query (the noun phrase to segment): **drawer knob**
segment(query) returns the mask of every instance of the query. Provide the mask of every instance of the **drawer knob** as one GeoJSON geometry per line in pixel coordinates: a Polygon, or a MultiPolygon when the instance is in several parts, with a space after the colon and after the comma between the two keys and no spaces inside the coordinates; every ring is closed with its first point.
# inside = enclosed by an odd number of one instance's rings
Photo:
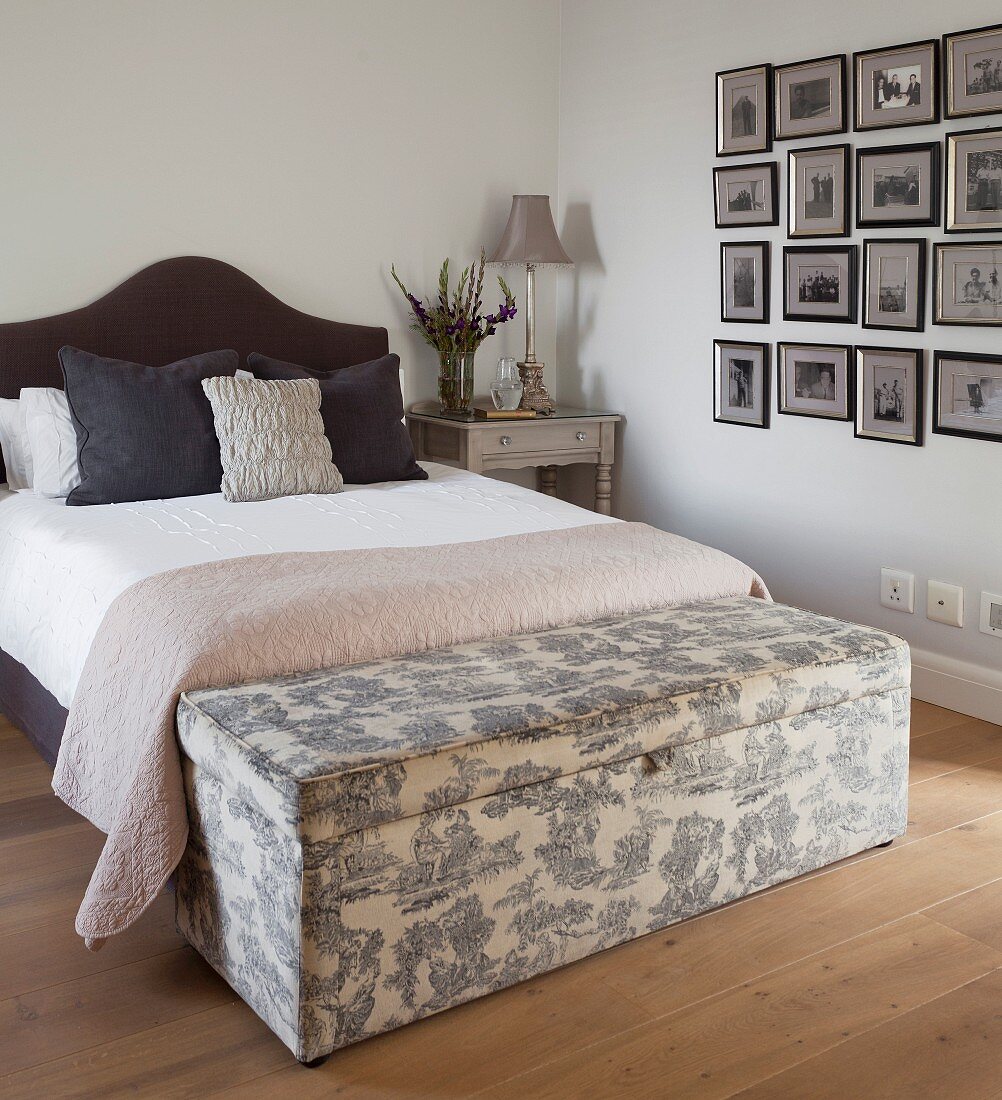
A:
{"type": "Polygon", "coordinates": [[[584,442],[586,438],[586,433],[583,431],[578,431],[576,434],[576,439],[580,442],[584,442]]]}
{"type": "Polygon", "coordinates": [[[511,437],[507,435],[503,435],[500,439],[501,446],[508,447],[511,445],[512,441],[511,437]]]}

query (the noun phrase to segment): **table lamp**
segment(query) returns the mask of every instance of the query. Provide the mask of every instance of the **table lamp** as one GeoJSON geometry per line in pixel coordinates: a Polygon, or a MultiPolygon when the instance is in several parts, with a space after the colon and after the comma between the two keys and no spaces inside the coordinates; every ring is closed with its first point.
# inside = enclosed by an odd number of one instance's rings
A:
{"type": "Polygon", "coordinates": [[[487,261],[494,265],[526,265],[526,343],[525,360],[517,364],[524,388],[520,408],[547,414],[555,412],[555,406],[544,385],[542,376],[544,364],[535,359],[535,269],[540,266],[570,267],[574,265],[560,243],[549,206],[549,195],[513,195],[511,210],[502,238],[487,261]]]}

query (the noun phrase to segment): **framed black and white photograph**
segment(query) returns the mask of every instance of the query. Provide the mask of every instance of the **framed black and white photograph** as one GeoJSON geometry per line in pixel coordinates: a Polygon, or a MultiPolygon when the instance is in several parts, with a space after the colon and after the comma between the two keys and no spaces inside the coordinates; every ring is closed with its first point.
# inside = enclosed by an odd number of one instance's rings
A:
{"type": "Polygon", "coordinates": [[[940,325],[1002,326],[1002,241],[987,243],[936,243],[935,248],[934,299],[933,322],[940,325]]]}
{"type": "Polygon", "coordinates": [[[844,144],[815,148],[790,150],[788,154],[788,235],[792,238],[848,236],[850,230],[849,215],[849,191],[850,159],[849,146],[844,144]]]}
{"type": "Polygon", "coordinates": [[[851,346],[789,342],[780,342],[777,346],[777,405],[778,413],[846,421],[852,418],[853,412],[850,362],[851,346]]]}
{"type": "Polygon", "coordinates": [[[857,346],[855,352],[855,433],[857,437],[918,446],[922,445],[923,425],[923,351],[897,348],[857,346]]]}
{"type": "Polygon", "coordinates": [[[1002,442],[1002,356],[938,351],[934,356],[932,429],[934,433],[1002,442]]]}
{"type": "Polygon", "coordinates": [[[721,340],[714,340],[714,421],[762,428],[769,428],[769,344],[721,340]]]}
{"type": "Polygon", "coordinates": [[[867,239],[863,242],[862,265],[863,276],[862,307],[862,326],[866,328],[921,332],[925,326],[926,244],[924,238],[867,239]]]}
{"type": "Polygon", "coordinates": [[[908,227],[937,226],[940,220],[940,142],[931,142],[856,150],[856,224],[861,228],[892,226],[908,227]]]}
{"type": "Polygon", "coordinates": [[[903,126],[932,124],[939,121],[939,43],[936,39],[854,53],[855,129],[861,131],[903,126]]]}
{"type": "Polygon", "coordinates": [[[948,232],[996,232],[1002,230],[1002,127],[951,133],[946,135],[947,146],[946,165],[946,211],[944,228],[948,232]]]}
{"type": "Polygon", "coordinates": [[[776,162],[764,162],[746,165],[721,167],[713,169],[716,228],[771,226],[778,225],[777,183],[778,175],[776,162]]]}
{"type": "Polygon", "coordinates": [[[768,63],[716,73],[717,155],[721,157],[768,152],[772,147],[771,120],[771,91],[772,67],[768,63]]]}
{"type": "Polygon", "coordinates": [[[770,250],[769,241],[725,242],[721,244],[721,320],[725,322],[769,323],[770,278],[769,264],[770,250]]]}
{"type": "Polygon", "coordinates": [[[773,71],[774,107],[774,135],[777,140],[793,139],[816,135],[844,133],[847,128],[845,56],[841,54],[777,67],[773,71]]]}
{"type": "Polygon", "coordinates": [[[855,323],[857,290],[856,279],[857,250],[855,245],[827,246],[784,246],[784,320],[849,323],[855,323]]]}
{"type": "Polygon", "coordinates": [[[1002,112],[1002,24],[983,28],[943,35],[943,49],[945,60],[946,117],[950,119],[1002,112]]]}

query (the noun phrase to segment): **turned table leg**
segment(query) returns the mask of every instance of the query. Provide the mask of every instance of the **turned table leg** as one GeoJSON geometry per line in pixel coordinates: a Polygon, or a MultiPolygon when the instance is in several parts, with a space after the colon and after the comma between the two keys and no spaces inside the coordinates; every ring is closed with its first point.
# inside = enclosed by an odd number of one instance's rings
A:
{"type": "Polygon", "coordinates": [[[596,465],[595,500],[595,511],[600,514],[611,515],[611,473],[612,465],[600,463],[596,465]]]}
{"type": "Polygon", "coordinates": [[[547,465],[540,468],[540,488],[543,493],[552,497],[556,497],[557,475],[558,466],[552,465],[547,465]]]}

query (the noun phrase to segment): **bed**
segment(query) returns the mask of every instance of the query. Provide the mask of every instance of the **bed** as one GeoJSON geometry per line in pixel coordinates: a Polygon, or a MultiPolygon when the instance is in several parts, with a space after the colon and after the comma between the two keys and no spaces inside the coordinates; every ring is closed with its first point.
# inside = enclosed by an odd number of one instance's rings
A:
{"type": "MultiPolygon", "coordinates": [[[[235,507],[218,495],[69,510],[62,503],[25,494],[0,494],[0,709],[26,734],[49,764],[55,761],[70,702],[90,644],[108,606],[129,585],[156,572],[228,557],[282,551],[415,545],[458,542],[600,522],[601,517],[514,486],[429,464],[429,482],[349,486],[345,495],[285,499],[235,507]]],[[[16,398],[23,386],[63,386],[56,352],[69,343],[109,357],[160,365],[212,348],[233,347],[244,361],[253,350],[320,369],[345,366],[384,354],[389,345],[385,328],[344,324],[304,314],[280,301],[252,279],[228,264],[202,256],[163,260],[136,273],[95,303],[54,317],[0,325],[0,397],[16,398]]]]}

